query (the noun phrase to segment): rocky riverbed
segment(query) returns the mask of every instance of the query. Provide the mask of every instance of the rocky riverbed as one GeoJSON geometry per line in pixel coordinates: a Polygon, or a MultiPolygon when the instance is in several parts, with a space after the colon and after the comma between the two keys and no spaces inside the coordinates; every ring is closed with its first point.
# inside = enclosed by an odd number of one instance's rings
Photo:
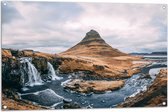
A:
{"type": "Polygon", "coordinates": [[[127,98],[124,102],[118,105],[118,107],[140,107],[144,106],[149,107],[160,107],[167,106],[167,69],[161,69],[158,74],[155,75],[157,75],[156,78],[152,84],[148,87],[146,91],[142,92],[141,92],[133,97],[131,97],[127,98]]]}

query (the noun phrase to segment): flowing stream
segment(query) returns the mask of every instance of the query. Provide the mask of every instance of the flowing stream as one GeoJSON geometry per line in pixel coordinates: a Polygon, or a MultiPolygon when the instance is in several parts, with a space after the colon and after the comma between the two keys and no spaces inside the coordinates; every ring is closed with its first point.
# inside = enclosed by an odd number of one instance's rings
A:
{"type": "MultiPolygon", "coordinates": [[[[58,74],[56,75],[54,70],[51,64],[49,62],[48,64],[48,68],[50,71],[49,73],[52,77],[52,79],[60,79],[60,75],[63,78],[60,80],[53,80],[42,85],[26,86],[26,89],[22,89],[19,93],[22,99],[25,99],[33,102],[40,105],[46,106],[52,108],[62,108],[63,104],[64,101],[69,102],[74,102],[78,103],[81,107],[86,108],[113,108],[118,104],[122,102],[128,97],[132,97],[139,93],[141,91],[145,91],[148,86],[153,82],[156,77],[156,74],[158,74],[159,70],[163,68],[167,68],[167,61],[166,59],[162,60],[157,61],[155,57],[155,59],[152,63],[152,64],[142,69],[141,72],[134,75],[130,78],[126,79],[123,79],[126,81],[124,87],[118,90],[114,91],[108,91],[102,94],[93,94],[95,93],[83,94],[79,93],[66,89],[63,88],[64,84],[71,80],[75,74],[75,78],[83,72],[81,72],[68,74],[58,74]],[[144,78],[144,74],[145,75],[149,74],[151,78],[144,78]]],[[[29,66],[30,73],[34,73],[34,75],[31,75],[30,81],[29,82],[37,83],[39,80],[38,74],[37,70],[33,71],[35,68],[31,65],[29,61],[26,61],[30,67],[29,66]],[[31,77],[32,78],[34,79],[32,81],[31,77]]]]}

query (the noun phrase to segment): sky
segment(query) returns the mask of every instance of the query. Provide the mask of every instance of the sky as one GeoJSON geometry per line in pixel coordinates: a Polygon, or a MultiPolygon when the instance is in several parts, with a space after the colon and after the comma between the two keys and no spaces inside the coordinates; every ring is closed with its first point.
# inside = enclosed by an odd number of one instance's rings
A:
{"type": "Polygon", "coordinates": [[[59,53],[65,51],[79,42],[85,37],[86,33],[92,29],[96,30],[105,41],[114,48],[116,48],[122,51],[127,53],[138,52],[142,52],[167,51],[167,9],[166,5],[158,4],[131,4],[97,3],[58,2],[22,2],[17,1],[13,2],[2,2],[2,48],[25,49],[32,49],[38,51],[50,53],[59,53]]]}

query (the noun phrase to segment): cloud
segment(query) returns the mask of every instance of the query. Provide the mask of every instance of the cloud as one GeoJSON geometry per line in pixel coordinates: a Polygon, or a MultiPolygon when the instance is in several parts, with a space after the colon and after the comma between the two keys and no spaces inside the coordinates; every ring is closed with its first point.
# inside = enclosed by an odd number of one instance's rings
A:
{"type": "Polygon", "coordinates": [[[44,51],[52,53],[56,53],[61,52],[71,47],[80,41],[91,28],[97,30],[105,41],[111,45],[112,47],[117,48],[125,52],[148,52],[166,50],[167,32],[167,14],[166,9],[163,9],[161,4],[123,4],[89,3],[77,3],[45,2],[8,2],[7,5],[2,7],[2,17],[6,19],[2,19],[2,43],[3,47],[20,49],[31,48],[37,50],[44,51]]]}
{"type": "Polygon", "coordinates": [[[20,13],[18,12],[16,8],[11,5],[7,5],[9,4],[5,5],[2,5],[2,16],[3,14],[2,18],[2,22],[3,24],[7,23],[11,23],[13,21],[11,20],[21,19],[22,18],[20,13]]]}
{"type": "MultiPolygon", "coordinates": [[[[94,29],[94,28],[99,30],[99,31],[105,39],[111,45],[120,49],[127,52],[130,52],[129,46],[133,49],[136,47],[137,49],[134,50],[141,51],[140,46],[148,44],[155,44],[155,42],[160,41],[166,41],[166,32],[167,28],[166,21],[166,12],[163,8],[162,10],[162,5],[156,5],[124,4],[95,4],[81,3],[83,4],[79,4],[85,9],[85,12],[79,17],[77,21],[73,20],[70,22],[72,25],[75,24],[76,28],[80,28],[87,29],[90,27],[94,29]]],[[[158,48],[160,47],[156,45],[156,50],[157,50],[157,46],[158,48]]],[[[164,46],[166,47],[166,43],[164,46]]],[[[151,50],[153,50],[152,47],[151,50]]]]}

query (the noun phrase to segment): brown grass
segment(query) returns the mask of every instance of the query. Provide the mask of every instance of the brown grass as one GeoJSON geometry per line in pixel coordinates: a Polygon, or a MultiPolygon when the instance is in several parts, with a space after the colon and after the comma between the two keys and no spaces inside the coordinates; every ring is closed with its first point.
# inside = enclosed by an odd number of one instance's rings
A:
{"type": "Polygon", "coordinates": [[[77,80],[73,80],[73,81],[68,83],[66,86],[66,87],[76,91],[84,93],[93,92],[102,92],[115,90],[120,88],[124,85],[125,81],[122,80],[118,81],[101,81],[103,80],[99,81],[87,81],[76,79],[77,80]]]}

